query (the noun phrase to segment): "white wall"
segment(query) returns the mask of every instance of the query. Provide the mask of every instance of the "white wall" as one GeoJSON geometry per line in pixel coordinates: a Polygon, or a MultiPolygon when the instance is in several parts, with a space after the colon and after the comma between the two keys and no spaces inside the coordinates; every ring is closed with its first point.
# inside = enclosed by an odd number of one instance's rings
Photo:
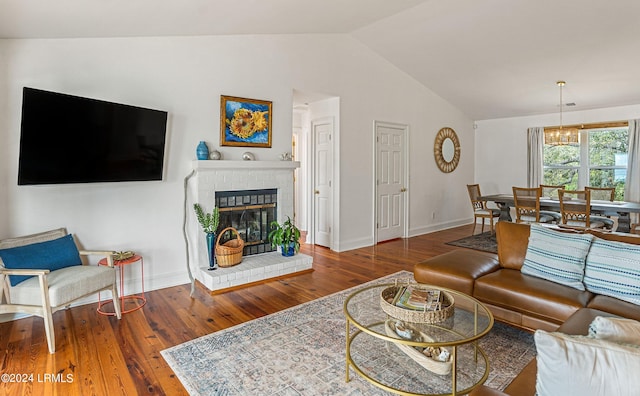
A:
{"type": "Polygon", "coordinates": [[[411,129],[410,231],[413,235],[470,221],[471,215],[464,185],[473,180],[474,159],[472,122],[456,109],[347,35],[265,36],[19,40],[0,40],[1,62],[6,62],[6,80],[0,75],[1,98],[7,98],[5,118],[0,101],[0,128],[4,119],[7,126],[0,133],[1,170],[2,196],[8,207],[5,226],[0,229],[0,237],[30,233],[63,225],[78,236],[85,247],[136,251],[145,256],[146,289],[154,289],[187,282],[182,229],[183,178],[191,171],[190,163],[195,157],[195,148],[200,139],[221,151],[225,159],[239,159],[246,148],[219,147],[219,117],[220,95],[231,95],[273,101],[273,149],[251,149],[258,160],[276,160],[281,153],[290,150],[292,123],[292,89],[328,93],[340,98],[340,231],[340,246],[342,250],[374,243],[370,219],[373,213],[373,119],[408,124],[411,129]],[[21,89],[28,86],[163,110],[170,112],[166,175],[164,182],[39,186],[16,186],[20,122],[21,89]],[[462,147],[460,167],[450,175],[437,170],[433,157],[433,141],[438,130],[446,125],[458,131],[462,147]]]}
{"type": "MultiPolygon", "coordinates": [[[[475,179],[481,186],[482,194],[505,193],[511,192],[512,186],[527,186],[527,129],[531,127],[559,125],[559,114],[545,114],[535,116],[477,121],[476,138],[476,156],[475,179]]],[[[628,120],[640,117],[640,105],[629,106],[570,112],[563,112],[563,124],[567,125],[585,123],[628,120]]]]}
{"type": "Polygon", "coordinates": [[[6,103],[8,98],[6,67],[7,67],[7,57],[0,39],[0,142],[2,142],[0,145],[0,235],[8,235],[10,228],[8,221],[9,206],[8,205],[8,190],[6,187],[8,184],[8,174],[6,170],[9,168],[9,149],[6,143],[9,134],[8,127],[7,107],[6,103]]]}

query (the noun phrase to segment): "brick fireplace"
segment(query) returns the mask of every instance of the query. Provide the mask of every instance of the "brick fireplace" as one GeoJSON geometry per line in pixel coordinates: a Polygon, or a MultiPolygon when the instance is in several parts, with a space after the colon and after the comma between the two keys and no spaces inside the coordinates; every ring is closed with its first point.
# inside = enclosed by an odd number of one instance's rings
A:
{"type": "MultiPolygon", "coordinates": [[[[210,211],[216,201],[221,210],[221,226],[225,221],[235,222],[234,227],[243,235],[243,239],[249,238],[255,241],[264,237],[264,230],[258,230],[253,224],[253,218],[248,224],[246,216],[256,216],[255,211],[251,211],[253,199],[256,205],[267,198],[269,205],[273,203],[278,207],[274,211],[278,221],[282,223],[287,216],[293,217],[294,197],[293,172],[300,164],[294,161],[245,161],[209,160],[193,162],[193,168],[196,172],[194,177],[195,181],[194,202],[200,203],[206,211],[210,211]],[[240,211],[232,218],[226,215],[231,202],[234,206],[249,206],[249,213],[240,211]],[[243,200],[241,204],[236,205],[236,200],[243,200]],[[226,207],[223,212],[221,202],[226,207]]],[[[298,254],[292,257],[284,257],[277,251],[267,252],[271,248],[259,247],[257,243],[247,243],[249,250],[245,254],[241,263],[233,267],[208,271],[208,260],[204,236],[200,233],[194,236],[195,252],[192,265],[192,272],[195,278],[212,291],[235,287],[245,284],[312,269],[312,257],[302,254],[298,254]]],[[[263,212],[262,216],[270,221],[268,212],[263,212]]]]}

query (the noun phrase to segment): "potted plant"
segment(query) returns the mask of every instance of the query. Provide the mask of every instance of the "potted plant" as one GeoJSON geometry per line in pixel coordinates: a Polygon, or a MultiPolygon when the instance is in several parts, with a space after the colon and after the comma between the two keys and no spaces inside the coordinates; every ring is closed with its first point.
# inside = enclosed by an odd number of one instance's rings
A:
{"type": "Polygon", "coordinates": [[[216,238],[216,234],[219,223],[219,208],[215,205],[211,213],[206,213],[199,204],[195,203],[194,208],[197,219],[206,234],[206,240],[209,259],[209,270],[215,270],[217,267],[215,256],[215,251],[214,247],[216,238]]]}
{"type": "Polygon", "coordinates": [[[286,220],[282,225],[275,221],[271,222],[272,231],[268,234],[268,238],[274,248],[275,247],[280,246],[282,251],[282,256],[292,256],[298,252],[300,248],[300,244],[299,240],[301,235],[300,231],[292,222],[288,215],[286,220]]]}

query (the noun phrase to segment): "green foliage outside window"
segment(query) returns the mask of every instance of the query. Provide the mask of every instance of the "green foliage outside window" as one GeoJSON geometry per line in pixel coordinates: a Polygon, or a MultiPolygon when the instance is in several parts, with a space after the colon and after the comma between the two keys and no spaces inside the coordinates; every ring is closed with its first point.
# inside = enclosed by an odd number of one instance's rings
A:
{"type": "MultiPolygon", "coordinates": [[[[615,200],[624,200],[624,192],[626,173],[628,145],[628,128],[616,128],[614,129],[588,131],[588,145],[587,149],[588,155],[585,161],[581,161],[581,145],[551,146],[545,144],[543,153],[544,159],[544,184],[551,185],[565,185],[566,189],[577,190],[583,187],[580,183],[580,177],[588,177],[585,181],[586,185],[597,187],[616,187],[615,200]],[[586,176],[580,173],[587,172],[586,176]]],[[[580,144],[585,145],[583,138],[586,134],[582,134],[580,144]]]]}

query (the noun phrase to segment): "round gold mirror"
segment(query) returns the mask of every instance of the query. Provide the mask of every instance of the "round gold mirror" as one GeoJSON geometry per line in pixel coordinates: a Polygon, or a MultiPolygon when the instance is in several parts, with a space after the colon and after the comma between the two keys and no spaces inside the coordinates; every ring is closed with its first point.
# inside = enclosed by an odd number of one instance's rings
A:
{"type": "Polygon", "coordinates": [[[460,158],[460,144],[457,136],[455,132],[452,128],[446,127],[441,129],[440,129],[435,139],[434,148],[434,154],[436,163],[438,167],[442,172],[449,173],[456,169],[460,158]]]}

